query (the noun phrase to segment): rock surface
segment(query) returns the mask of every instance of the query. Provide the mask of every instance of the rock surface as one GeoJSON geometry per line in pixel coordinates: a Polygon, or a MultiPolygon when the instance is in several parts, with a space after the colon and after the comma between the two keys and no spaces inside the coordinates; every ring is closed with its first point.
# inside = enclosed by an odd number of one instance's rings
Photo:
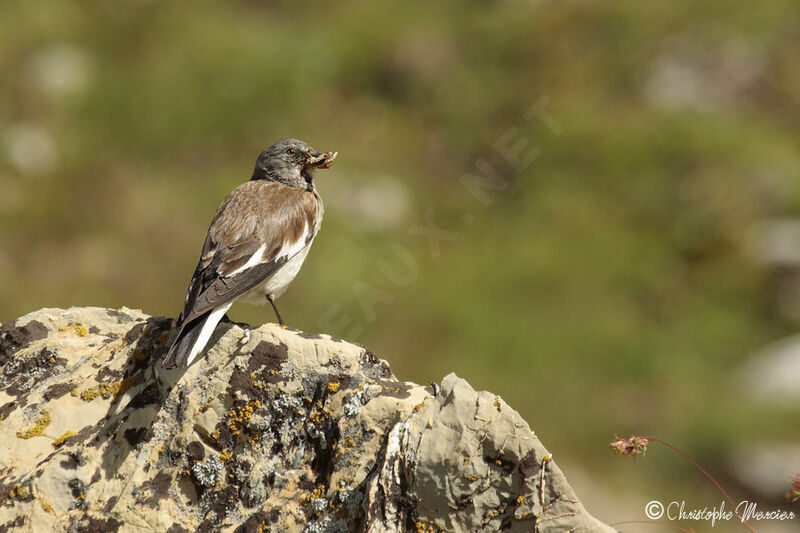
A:
{"type": "Polygon", "coordinates": [[[550,455],[520,416],[496,395],[474,391],[467,382],[450,373],[436,389],[396,380],[387,364],[365,348],[323,335],[310,335],[269,324],[248,331],[245,326],[224,321],[218,326],[206,356],[188,369],[163,370],[156,363],[164,355],[172,321],[128,309],[74,308],[41,310],[0,326],[0,531],[132,531],[177,532],[205,531],[334,533],[352,531],[614,531],[587,514],[550,455]]]}

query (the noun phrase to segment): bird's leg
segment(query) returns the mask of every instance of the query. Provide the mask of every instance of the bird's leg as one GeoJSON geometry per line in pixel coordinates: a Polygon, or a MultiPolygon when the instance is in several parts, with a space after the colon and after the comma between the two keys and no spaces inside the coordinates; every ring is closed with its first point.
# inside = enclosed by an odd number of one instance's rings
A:
{"type": "Polygon", "coordinates": [[[268,294],[266,296],[267,299],[271,305],[275,313],[278,320],[279,325],[283,328],[285,328],[286,327],[283,321],[274,301],[272,295],[268,294]]]}

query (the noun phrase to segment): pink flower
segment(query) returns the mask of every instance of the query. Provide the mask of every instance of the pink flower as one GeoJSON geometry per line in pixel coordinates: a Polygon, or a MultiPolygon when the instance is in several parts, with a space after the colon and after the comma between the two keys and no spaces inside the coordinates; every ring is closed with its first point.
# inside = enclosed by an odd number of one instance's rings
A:
{"type": "Polygon", "coordinates": [[[609,447],[618,455],[623,456],[632,456],[634,457],[640,455],[644,456],[646,451],[647,445],[654,439],[644,436],[632,436],[628,439],[625,439],[615,436],[616,440],[609,443],[609,447]]]}

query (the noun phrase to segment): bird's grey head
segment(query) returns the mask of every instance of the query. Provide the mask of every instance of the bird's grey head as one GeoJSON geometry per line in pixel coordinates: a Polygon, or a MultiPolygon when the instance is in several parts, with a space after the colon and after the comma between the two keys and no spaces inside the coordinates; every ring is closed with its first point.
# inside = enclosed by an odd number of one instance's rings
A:
{"type": "Polygon", "coordinates": [[[327,152],[323,154],[315,150],[305,142],[295,139],[282,139],[260,153],[257,159],[252,179],[257,180],[262,179],[279,182],[292,187],[309,190],[313,190],[313,169],[317,168],[328,169],[338,153],[327,152]]]}

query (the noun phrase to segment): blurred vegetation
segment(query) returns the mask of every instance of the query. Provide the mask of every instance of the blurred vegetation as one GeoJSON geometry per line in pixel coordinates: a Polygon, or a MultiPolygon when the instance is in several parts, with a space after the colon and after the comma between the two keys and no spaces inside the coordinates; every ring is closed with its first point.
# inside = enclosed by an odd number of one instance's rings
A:
{"type": "MultiPolygon", "coordinates": [[[[0,321],[46,306],[129,306],[172,317],[178,313],[211,216],[226,193],[248,177],[258,151],[280,137],[297,136],[321,150],[339,150],[339,161],[316,180],[327,206],[325,225],[302,272],[279,304],[289,324],[310,332],[349,316],[333,333],[371,346],[404,379],[427,383],[453,370],[479,388],[498,392],[530,422],[567,472],[581,468],[605,490],[639,490],[644,502],[660,496],[714,503],[701,476],[661,450],[634,465],[613,457],[604,446],[614,434],[649,433],[675,443],[712,470],[723,471],[729,449],[759,439],[798,440],[797,410],[760,407],[740,393],[735,371],[752,351],[797,329],[798,320],[777,311],[771,272],[753,256],[752,234],[767,217],[800,215],[800,68],[800,6],[795,0],[708,2],[442,2],[438,3],[182,2],[28,2],[0,3],[0,302],[0,321]],[[511,184],[484,207],[458,180],[483,157],[511,184]],[[521,173],[501,157],[494,144],[510,128],[542,153],[521,173]],[[433,258],[426,238],[415,233],[429,209],[441,229],[458,232],[458,239],[438,241],[440,254],[433,258]],[[381,260],[404,273],[400,245],[418,267],[413,283],[399,286],[386,276],[381,260]],[[543,95],[549,100],[546,109],[563,128],[561,135],[522,115],[543,95]],[[358,295],[379,299],[365,311],[358,295]]],[[[271,309],[240,306],[230,316],[256,324],[273,320],[271,309]]],[[[640,506],[622,513],[592,508],[605,521],[642,518],[640,506]]]]}

